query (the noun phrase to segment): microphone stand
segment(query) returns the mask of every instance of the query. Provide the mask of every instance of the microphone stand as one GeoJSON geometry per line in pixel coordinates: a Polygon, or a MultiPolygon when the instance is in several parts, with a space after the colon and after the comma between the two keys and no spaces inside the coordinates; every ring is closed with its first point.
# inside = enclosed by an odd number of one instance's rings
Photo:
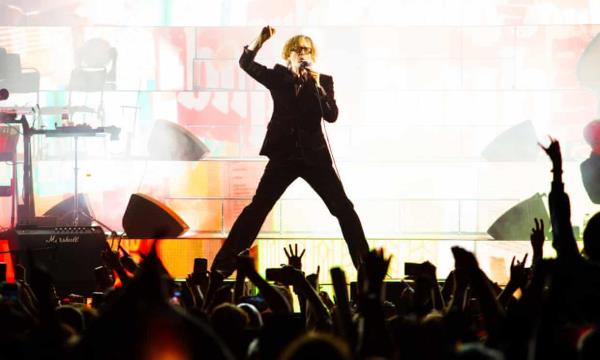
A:
{"type": "MultiPolygon", "coordinates": [[[[94,217],[90,215],[85,212],[81,212],[81,215],[83,215],[90,220],[97,223],[103,228],[109,231],[111,239],[113,239],[118,236],[118,241],[117,246],[120,246],[121,242],[123,236],[118,234],[114,229],[110,228],[110,227],[94,217]]],[[[114,243],[110,245],[112,246],[111,247],[115,244],[114,243]]]]}

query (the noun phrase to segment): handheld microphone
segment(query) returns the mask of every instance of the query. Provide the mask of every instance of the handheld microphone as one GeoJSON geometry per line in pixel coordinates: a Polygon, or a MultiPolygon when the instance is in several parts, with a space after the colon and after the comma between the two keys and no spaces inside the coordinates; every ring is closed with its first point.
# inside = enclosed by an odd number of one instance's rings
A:
{"type": "Polygon", "coordinates": [[[298,69],[301,79],[304,81],[308,81],[309,79],[309,74],[308,70],[312,64],[311,63],[310,61],[304,60],[305,61],[301,61],[299,65],[299,71],[298,69]]]}
{"type": "Polygon", "coordinates": [[[311,68],[309,67],[313,64],[309,61],[305,60],[306,61],[302,61],[299,66],[300,69],[304,69],[311,68]]]}

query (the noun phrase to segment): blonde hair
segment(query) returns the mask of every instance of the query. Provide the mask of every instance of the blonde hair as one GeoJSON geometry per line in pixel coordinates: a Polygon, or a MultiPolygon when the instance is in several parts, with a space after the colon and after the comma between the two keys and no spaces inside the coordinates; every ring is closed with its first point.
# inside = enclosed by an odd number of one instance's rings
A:
{"type": "Polygon", "coordinates": [[[311,55],[313,62],[316,61],[317,50],[312,39],[305,35],[295,35],[286,41],[282,51],[282,56],[284,60],[288,61],[292,49],[296,48],[300,46],[300,42],[303,40],[309,44],[312,50],[311,55]]]}

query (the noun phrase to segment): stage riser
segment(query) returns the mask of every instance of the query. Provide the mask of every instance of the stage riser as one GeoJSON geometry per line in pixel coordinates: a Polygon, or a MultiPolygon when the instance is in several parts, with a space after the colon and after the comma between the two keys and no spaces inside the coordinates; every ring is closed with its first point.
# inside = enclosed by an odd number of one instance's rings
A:
{"type": "MultiPolygon", "coordinates": [[[[496,241],[474,240],[442,240],[404,239],[400,240],[380,239],[370,239],[369,243],[371,247],[383,247],[388,255],[392,255],[388,280],[402,279],[404,275],[404,263],[429,261],[436,265],[438,278],[444,279],[454,266],[454,261],[451,251],[451,246],[459,246],[475,252],[481,267],[492,280],[504,285],[508,279],[511,259],[514,255],[521,260],[525,253],[530,253],[528,262],[531,262],[531,249],[529,241],[496,241]]],[[[288,263],[283,249],[289,245],[298,244],[299,249],[307,249],[303,259],[303,270],[308,273],[316,272],[317,266],[321,266],[320,277],[321,283],[330,283],[329,268],[336,266],[343,268],[348,278],[354,280],[357,275],[351,261],[346,244],[342,239],[260,239],[254,244],[253,253],[257,255],[257,266],[260,272],[264,274],[265,269],[288,263]]],[[[177,278],[185,278],[192,270],[194,257],[203,257],[208,259],[209,268],[224,239],[187,238],[189,239],[169,239],[161,240],[158,246],[160,256],[171,275],[177,278]]],[[[123,240],[122,245],[133,253],[139,250],[146,251],[150,245],[150,240],[123,240]]],[[[553,256],[554,252],[548,241],[544,249],[545,256],[553,256]]]]}
{"type": "MultiPolygon", "coordinates": [[[[392,255],[388,280],[402,279],[404,275],[404,262],[421,262],[427,260],[436,265],[438,278],[444,279],[454,266],[454,261],[450,250],[452,246],[460,246],[475,252],[481,268],[496,282],[503,285],[508,279],[510,264],[513,255],[520,259],[529,252],[528,265],[531,260],[531,248],[528,241],[441,240],[387,240],[369,240],[370,247],[384,247],[387,254],[392,255]]],[[[298,243],[299,249],[307,249],[303,259],[303,270],[308,273],[316,271],[317,266],[321,266],[320,279],[323,284],[330,283],[329,268],[336,266],[343,267],[348,279],[355,279],[356,273],[349,256],[345,242],[341,239],[259,239],[252,250],[257,256],[259,271],[264,274],[266,268],[279,266],[288,262],[282,248],[298,243]]],[[[209,268],[222,243],[223,239],[188,238],[184,239],[162,239],[158,246],[159,255],[172,276],[176,278],[184,278],[192,271],[194,258],[203,257],[208,259],[209,268]]],[[[151,240],[130,240],[122,240],[122,246],[138,258],[138,251],[147,252],[151,245],[151,240]]],[[[0,261],[8,264],[8,281],[13,280],[12,262],[8,254],[0,254],[0,261]]],[[[547,241],[544,248],[545,256],[554,256],[554,251],[547,241]]],[[[0,241],[0,250],[8,251],[8,241],[0,241]]]]}

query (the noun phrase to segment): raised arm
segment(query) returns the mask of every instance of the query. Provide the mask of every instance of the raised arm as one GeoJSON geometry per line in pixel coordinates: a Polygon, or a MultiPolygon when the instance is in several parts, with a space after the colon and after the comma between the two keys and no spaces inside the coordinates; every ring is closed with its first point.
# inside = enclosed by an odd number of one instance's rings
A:
{"type": "Polygon", "coordinates": [[[264,43],[272,37],[275,33],[275,29],[268,25],[261,29],[261,31],[259,35],[253,42],[253,43],[248,46],[249,50],[254,51],[256,51],[260,49],[264,43]]]}
{"type": "MultiPolygon", "coordinates": [[[[315,318],[315,324],[318,329],[329,328],[331,324],[331,317],[327,308],[312,285],[300,270],[290,266],[284,266],[283,270],[287,273],[286,277],[291,280],[291,283],[294,287],[294,291],[300,295],[306,302],[312,311],[311,312],[315,318]]],[[[312,276],[314,281],[317,282],[318,274],[312,276]]]]}
{"type": "Polygon", "coordinates": [[[486,328],[490,334],[498,329],[504,317],[504,312],[499,303],[496,299],[488,281],[480,268],[474,254],[462,248],[456,246],[451,249],[455,259],[455,267],[457,272],[464,271],[467,277],[474,295],[479,301],[486,328]]]}
{"type": "Polygon", "coordinates": [[[248,256],[237,256],[237,270],[242,272],[259,290],[273,312],[273,313],[286,314],[290,313],[291,311],[290,305],[283,296],[264,279],[257,273],[254,263],[254,259],[248,256]]]}
{"type": "Polygon", "coordinates": [[[550,138],[551,142],[548,147],[539,146],[546,152],[552,162],[552,169],[553,177],[549,199],[549,205],[552,225],[553,237],[553,246],[556,250],[559,258],[571,257],[572,256],[576,257],[580,256],[572,229],[569,197],[564,190],[564,185],[562,181],[562,157],[559,143],[556,139],[550,138]]]}
{"type": "Polygon", "coordinates": [[[107,241],[105,244],[105,248],[101,255],[103,260],[107,267],[116,273],[120,280],[123,285],[125,285],[131,280],[120,261],[118,252],[113,251],[107,241]]]}
{"type": "Polygon", "coordinates": [[[386,328],[383,307],[382,288],[383,290],[383,281],[388,269],[391,257],[385,258],[384,256],[383,249],[371,250],[364,260],[364,278],[362,298],[359,303],[360,319],[359,317],[358,352],[361,357],[379,357],[384,358],[391,357],[393,346],[392,340],[389,333],[386,328]]]}
{"type": "Polygon", "coordinates": [[[336,298],[336,308],[334,316],[337,333],[343,337],[350,344],[353,349],[356,345],[356,329],[353,324],[351,307],[349,302],[348,289],[345,273],[341,268],[336,267],[331,269],[330,270],[331,276],[336,298]]]}
{"type": "Polygon", "coordinates": [[[254,61],[256,54],[267,40],[270,39],[275,32],[275,29],[269,26],[265,26],[257,38],[255,39],[251,45],[245,46],[242,54],[239,60],[239,65],[246,73],[269,89],[273,88],[275,84],[275,75],[273,70],[268,68],[265,66],[254,61]]]}
{"type": "Polygon", "coordinates": [[[545,240],[544,223],[543,219],[534,218],[535,227],[531,229],[530,240],[533,252],[532,267],[534,268],[537,263],[543,259],[543,245],[545,240]]]}
{"type": "Polygon", "coordinates": [[[513,298],[514,292],[518,289],[524,290],[527,280],[527,269],[525,268],[525,264],[528,254],[525,254],[524,258],[520,262],[518,259],[515,265],[515,259],[514,255],[511,262],[510,271],[510,277],[508,282],[503,291],[499,294],[497,298],[499,303],[505,308],[509,305],[509,303],[513,298]]]}
{"type": "Polygon", "coordinates": [[[440,312],[444,310],[444,303],[439,286],[437,282],[436,267],[427,260],[420,264],[421,271],[415,278],[415,297],[419,303],[421,309],[423,309],[423,316],[432,309],[438,310],[440,312]]]}

